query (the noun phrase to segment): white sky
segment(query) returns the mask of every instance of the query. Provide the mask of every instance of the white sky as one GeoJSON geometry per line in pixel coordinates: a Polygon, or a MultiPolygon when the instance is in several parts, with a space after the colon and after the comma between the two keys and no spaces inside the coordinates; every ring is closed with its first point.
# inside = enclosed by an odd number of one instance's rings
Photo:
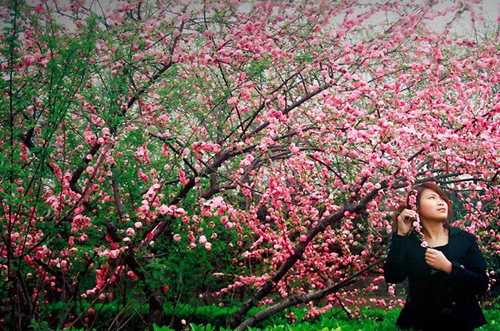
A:
{"type": "MultiPolygon", "coordinates": [[[[500,22],[500,0],[480,0],[483,8],[482,14],[485,18],[484,22],[478,22],[477,26],[480,30],[483,29],[485,24],[491,29],[496,29],[500,22]]],[[[463,18],[454,24],[454,32],[471,36],[472,29],[470,23],[470,18],[469,13],[464,13],[463,18]]],[[[93,3],[93,7],[97,12],[101,12],[101,8],[111,7],[115,7],[119,0],[87,0],[88,3],[93,3]]],[[[473,3],[477,1],[469,0],[445,0],[438,8],[443,8],[457,2],[461,2],[471,4],[478,10],[480,6],[473,3]]],[[[361,0],[360,3],[371,4],[369,3],[388,2],[398,2],[401,0],[361,0]]],[[[449,15],[448,17],[435,21],[436,28],[442,28],[451,17],[449,15]]],[[[56,2],[61,6],[68,5],[75,0],[51,0],[56,2]]],[[[382,20],[385,19],[385,15],[380,14],[374,17],[371,21],[374,22],[378,17],[382,20]]],[[[26,0],[28,4],[38,3],[42,0],[26,0]]],[[[432,0],[415,0],[416,3],[425,3],[432,0]]],[[[68,22],[67,18],[62,17],[60,22],[68,22]]],[[[243,11],[249,9],[244,5],[240,7],[243,11]]],[[[333,2],[339,0],[325,0],[333,2]]],[[[124,2],[135,1],[133,0],[122,1],[124,2]]],[[[152,0],[139,0],[142,1],[154,1],[152,0]]],[[[402,2],[406,2],[409,0],[404,0],[402,2]]],[[[310,1],[318,1],[316,0],[307,0],[310,1]]]]}

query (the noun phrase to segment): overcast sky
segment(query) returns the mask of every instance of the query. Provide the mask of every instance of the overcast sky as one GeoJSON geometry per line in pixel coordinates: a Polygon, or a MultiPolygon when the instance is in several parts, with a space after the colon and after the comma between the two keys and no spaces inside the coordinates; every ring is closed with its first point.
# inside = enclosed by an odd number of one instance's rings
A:
{"type": "MultiPolygon", "coordinates": [[[[497,28],[500,21],[500,0],[482,0],[480,5],[472,4],[477,1],[467,0],[445,0],[443,4],[437,7],[439,9],[443,8],[457,2],[465,2],[473,5],[478,15],[482,13],[484,17],[484,22],[478,22],[476,27],[480,30],[484,29],[486,24],[489,30],[497,28]],[[482,4],[483,9],[481,12],[479,9],[482,4]]],[[[469,13],[464,13],[462,19],[454,23],[452,32],[454,32],[467,35],[473,37],[469,13]]],[[[115,7],[119,0],[94,0],[93,8],[99,13],[101,8],[105,8],[108,6],[115,7]]],[[[434,26],[439,29],[443,27],[451,18],[450,15],[434,22],[434,26]]],[[[387,2],[389,0],[360,0],[360,3],[387,2]]],[[[71,3],[72,0],[52,0],[62,5],[71,3]]],[[[385,15],[376,15],[370,22],[374,22],[380,18],[381,20],[385,19],[385,15]]],[[[41,0],[25,0],[29,3],[37,3],[41,0]]],[[[432,0],[415,0],[417,3],[420,2],[424,3],[432,0]]],[[[61,18],[61,22],[68,23],[68,18],[61,18]]],[[[243,11],[249,8],[246,6],[241,6],[243,11]]],[[[328,0],[333,2],[338,0],[328,0]]],[[[127,0],[126,3],[133,0],[127,0]]],[[[307,0],[310,1],[318,1],[316,0],[307,0]]],[[[393,0],[398,2],[401,0],[393,0]]]]}

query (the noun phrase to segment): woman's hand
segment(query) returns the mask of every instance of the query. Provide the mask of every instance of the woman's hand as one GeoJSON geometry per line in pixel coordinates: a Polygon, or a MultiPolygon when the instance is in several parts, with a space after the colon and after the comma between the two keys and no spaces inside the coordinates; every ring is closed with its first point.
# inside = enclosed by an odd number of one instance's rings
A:
{"type": "Polygon", "coordinates": [[[404,209],[399,215],[397,219],[398,221],[398,235],[405,236],[410,232],[413,223],[417,216],[417,212],[414,211],[410,209],[404,209]]]}
{"type": "Polygon", "coordinates": [[[452,264],[445,256],[441,251],[431,248],[427,248],[426,251],[425,256],[425,260],[428,265],[432,268],[442,271],[448,274],[450,274],[452,270],[452,264]]]}

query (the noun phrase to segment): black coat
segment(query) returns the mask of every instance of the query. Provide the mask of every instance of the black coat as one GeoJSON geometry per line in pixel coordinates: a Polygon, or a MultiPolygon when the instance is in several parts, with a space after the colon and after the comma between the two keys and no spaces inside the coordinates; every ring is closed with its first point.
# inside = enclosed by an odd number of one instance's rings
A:
{"type": "Polygon", "coordinates": [[[427,330],[470,330],[484,325],[486,321],[477,299],[486,292],[488,284],[488,277],[486,273],[486,264],[473,235],[457,228],[450,228],[448,244],[443,252],[453,266],[450,276],[440,271],[432,270],[425,262],[425,248],[421,247],[418,237],[413,233],[406,237],[393,234],[390,249],[384,267],[385,280],[389,283],[402,283],[408,276],[408,295],[405,305],[400,314],[397,323],[401,327],[405,329],[411,328],[427,330]]]}

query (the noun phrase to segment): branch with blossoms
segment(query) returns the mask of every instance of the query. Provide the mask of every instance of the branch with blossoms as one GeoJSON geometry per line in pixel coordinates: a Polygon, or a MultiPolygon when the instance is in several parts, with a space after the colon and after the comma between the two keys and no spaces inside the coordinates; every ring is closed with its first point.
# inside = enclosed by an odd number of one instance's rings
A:
{"type": "Polygon", "coordinates": [[[303,255],[307,246],[318,234],[323,232],[330,226],[338,222],[347,215],[361,212],[366,209],[367,204],[377,196],[381,190],[387,188],[389,183],[388,181],[384,181],[376,188],[363,197],[359,202],[348,204],[343,208],[335,213],[325,217],[307,232],[307,234],[293,249],[294,254],[289,257],[278,269],[272,277],[256,292],[252,296],[252,297],[243,304],[238,311],[232,318],[230,324],[231,327],[235,328],[239,325],[243,315],[247,313],[254,305],[269,294],[277,283],[278,283],[303,255]]]}
{"type": "Polygon", "coordinates": [[[276,304],[270,306],[260,311],[246,320],[246,321],[240,324],[236,329],[238,331],[244,331],[251,327],[255,326],[259,322],[269,317],[290,307],[324,298],[329,295],[337,292],[341,289],[350,285],[357,281],[357,277],[364,274],[378,265],[382,263],[385,259],[379,259],[352,275],[347,277],[340,282],[333,285],[329,285],[323,289],[305,294],[299,294],[291,296],[276,304]]]}
{"type": "Polygon", "coordinates": [[[417,211],[417,193],[419,193],[415,190],[412,190],[408,198],[408,202],[411,209],[412,210],[416,212],[416,214],[415,218],[412,222],[412,232],[413,230],[421,242],[420,245],[421,247],[426,248],[428,247],[428,244],[426,240],[425,241],[425,236],[422,230],[422,226],[421,224],[419,215],[417,211]]]}

